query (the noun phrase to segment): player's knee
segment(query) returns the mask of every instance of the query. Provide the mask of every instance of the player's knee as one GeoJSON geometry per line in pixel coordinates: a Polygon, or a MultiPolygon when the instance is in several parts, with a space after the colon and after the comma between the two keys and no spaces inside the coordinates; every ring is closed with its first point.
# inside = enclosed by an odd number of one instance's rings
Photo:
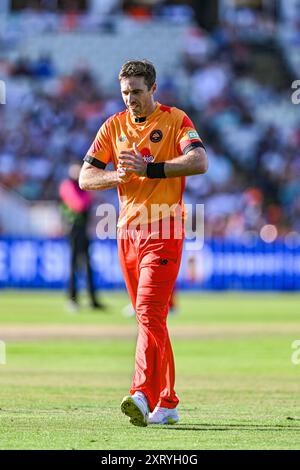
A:
{"type": "Polygon", "coordinates": [[[138,306],[137,304],[136,311],[138,323],[150,329],[165,329],[166,325],[166,319],[167,315],[164,309],[158,309],[153,306],[149,305],[138,306]]]}

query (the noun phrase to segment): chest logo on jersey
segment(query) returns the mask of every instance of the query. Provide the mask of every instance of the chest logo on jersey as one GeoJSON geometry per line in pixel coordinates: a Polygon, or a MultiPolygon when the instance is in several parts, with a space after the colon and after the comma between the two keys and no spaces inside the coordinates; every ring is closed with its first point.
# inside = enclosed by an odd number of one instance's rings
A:
{"type": "Polygon", "coordinates": [[[143,159],[145,163],[150,163],[154,162],[154,157],[151,155],[146,155],[148,156],[143,156],[143,159]]]}
{"type": "Polygon", "coordinates": [[[156,143],[162,140],[163,134],[161,130],[157,129],[156,129],[151,132],[150,137],[151,142],[156,143]]]}
{"type": "Polygon", "coordinates": [[[151,153],[150,149],[146,148],[142,148],[144,149],[141,149],[141,154],[142,152],[144,162],[147,163],[152,163],[154,161],[154,157],[151,153]]]}
{"type": "Polygon", "coordinates": [[[118,138],[118,141],[121,142],[125,142],[126,140],[126,136],[122,135],[121,134],[118,138]]]}

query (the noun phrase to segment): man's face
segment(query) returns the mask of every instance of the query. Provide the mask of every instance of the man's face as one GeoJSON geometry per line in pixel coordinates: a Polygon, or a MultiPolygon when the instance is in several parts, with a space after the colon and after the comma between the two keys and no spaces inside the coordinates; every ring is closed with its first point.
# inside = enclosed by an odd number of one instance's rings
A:
{"type": "Polygon", "coordinates": [[[122,79],[120,83],[121,89],[122,97],[127,108],[128,108],[132,115],[137,116],[143,116],[148,114],[152,110],[153,104],[153,94],[156,88],[156,84],[155,83],[149,91],[145,82],[144,77],[129,77],[131,78],[122,79]]]}

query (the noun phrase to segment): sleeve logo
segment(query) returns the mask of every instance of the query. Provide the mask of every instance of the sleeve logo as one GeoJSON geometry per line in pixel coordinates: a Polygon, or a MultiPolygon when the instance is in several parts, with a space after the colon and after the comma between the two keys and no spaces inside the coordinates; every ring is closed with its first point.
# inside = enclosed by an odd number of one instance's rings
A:
{"type": "Polygon", "coordinates": [[[200,138],[197,132],[195,131],[188,131],[188,133],[187,133],[190,140],[196,139],[200,139],[200,138]]]}

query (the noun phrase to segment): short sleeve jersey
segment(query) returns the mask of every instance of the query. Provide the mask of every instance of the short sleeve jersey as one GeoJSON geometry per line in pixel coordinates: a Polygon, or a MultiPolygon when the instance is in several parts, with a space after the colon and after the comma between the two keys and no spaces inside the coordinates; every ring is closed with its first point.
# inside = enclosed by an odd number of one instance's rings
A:
{"type": "MultiPolygon", "coordinates": [[[[204,146],[192,122],[186,114],[178,108],[165,106],[157,103],[155,110],[148,116],[144,122],[136,122],[127,109],[108,118],[100,128],[93,143],[84,158],[85,161],[103,170],[110,161],[117,169],[118,159],[121,151],[132,150],[134,141],[143,156],[145,162],[164,162],[172,159],[180,155],[188,153],[191,149],[204,146]]],[[[118,186],[120,206],[120,212],[118,226],[135,225],[158,220],[178,208],[183,209],[182,197],[185,184],[185,177],[154,179],[133,175],[129,181],[118,186]]]]}

